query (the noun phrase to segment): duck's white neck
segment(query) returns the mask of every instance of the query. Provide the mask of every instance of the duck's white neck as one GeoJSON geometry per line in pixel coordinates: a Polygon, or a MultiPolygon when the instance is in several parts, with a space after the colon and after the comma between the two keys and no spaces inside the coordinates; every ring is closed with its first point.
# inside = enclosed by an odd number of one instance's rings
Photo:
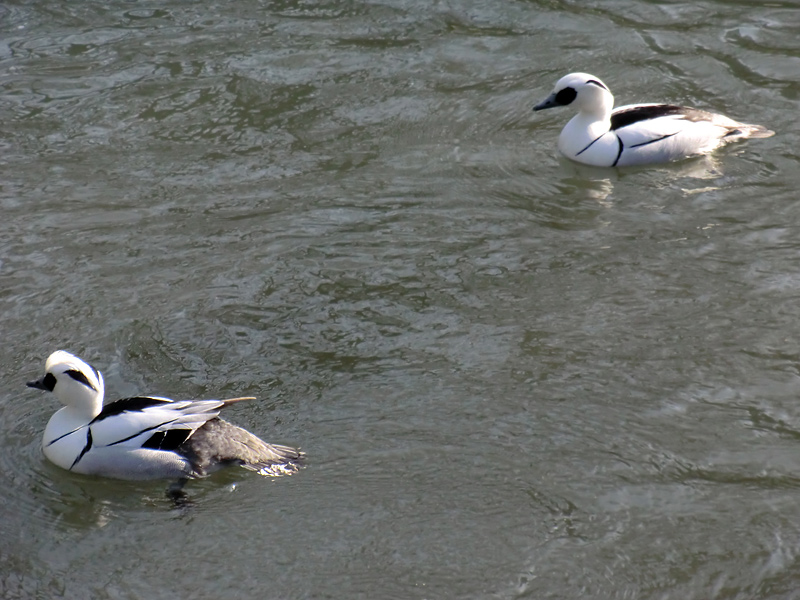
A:
{"type": "Polygon", "coordinates": [[[587,131],[592,139],[608,132],[611,126],[610,115],[606,115],[590,114],[582,112],[576,115],[569,121],[568,126],[578,131],[587,131]]]}
{"type": "Polygon", "coordinates": [[[68,377],[63,377],[56,385],[53,391],[60,402],[65,405],[67,411],[76,418],[83,418],[87,422],[94,418],[102,411],[104,399],[104,383],[102,375],[98,373],[96,380],[92,383],[92,387],[68,377]]]}
{"type": "Polygon", "coordinates": [[[578,111],[578,116],[581,116],[590,121],[609,121],[614,105],[614,98],[612,94],[606,90],[592,85],[587,85],[587,91],[591,91],[592,93],[579,98],[578,111]]]}
{"type": "Polygon", "coordinates": [[[97,394],[85,394],[78,398],[73,397],[70,402],[63,410],[69,411],[70,414],[74,414],[77,419],[79,417],[88,422],[98,415],[102,411],[103,405],[103,393],[97,394]]]}

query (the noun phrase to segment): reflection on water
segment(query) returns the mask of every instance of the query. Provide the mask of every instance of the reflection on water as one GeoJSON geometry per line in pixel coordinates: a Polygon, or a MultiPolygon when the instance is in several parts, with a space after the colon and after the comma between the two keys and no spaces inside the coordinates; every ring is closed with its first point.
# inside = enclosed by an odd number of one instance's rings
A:
{"type": "Polygon", "coordinates": [[[791,4],[587,2],[337,4],[288,1],[267,3],[14,3],[0,7],[0,130],[0,301],[4,338],[0,449],[2,488],[0,596],[12,598],[308,597],[427,598],[633,598],[790,597],[796,592],[798,419],[796,415],[798,226],[795,9],[791,4]],[[260,400],[232,409],[231,420],[274,441],[303,447],[310,465],[298,476],[270,481],[235,471],[190,484],[188,505],[176,508],[164,494],[167,482],[127,483],[73,476],[48,464],[40,453],[41,431],[57,407],[24,389],[46,355],[60,347],[106,366],[108,394],[155,393],[177,398],[255,396],[260,400]],[[564,121],[535,119],[531,107],[559,76],[572,71],[594,72],[630,103],[654,99],[707,108],[776,130],[776,137],[723,149],[709,157],[652,168],[608,170],[578,166],[559,157],[555,143],[564,121]]]}

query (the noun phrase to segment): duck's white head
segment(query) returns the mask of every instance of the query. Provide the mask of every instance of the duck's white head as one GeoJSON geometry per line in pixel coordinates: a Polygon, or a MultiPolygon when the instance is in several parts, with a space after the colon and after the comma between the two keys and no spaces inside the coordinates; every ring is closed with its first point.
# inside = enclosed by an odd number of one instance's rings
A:
{"type": "Polygon", "coordinates": [[[585,73],[572,73],[563,77],[556,83],[553,93],[534,107],[535,111],[561,106],[572,106],[577,109],[579,113],[584,113],[603,120],[609,118],[613,108],[614,100],[613,96],[606,85],[598,77],[585,73]]]}
{"type": "Polygon", "coordinates": [[[104,397],[104,381],[101,373],[83,360],[63,350],[59,350],[51,354],[46,362],[45,375],[39,380],[28,382],[27,386],[52,392],[65,406],[73,408],[94,418],[101,411],[104,397]]]}

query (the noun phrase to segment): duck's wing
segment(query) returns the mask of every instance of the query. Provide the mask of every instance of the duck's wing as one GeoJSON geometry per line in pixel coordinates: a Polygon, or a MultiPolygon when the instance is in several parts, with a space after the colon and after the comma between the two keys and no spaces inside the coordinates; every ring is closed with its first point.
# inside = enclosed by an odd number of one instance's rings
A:
{"type": "Polygon", "coordinates": [[[749,136],[751,126],[739,123],[722,115],[697,109],[665,104],[646,104],[620,107],[613,112],[611,118],[611,129],[618,137],[620,149],[616,164],[622,166],[670,161],[709,152],[725,143],[749,136]]]}
{"type": "Polygon", "coordinates": [[[220,408],[224,406],[224,400],[175,401],[167,398],[150,396],[139,396],[117,400],[107,405],[103,409],[89,424],[93,447],[118,446],[132,448],[173,449],[182,443],[209,420],[218,416],[220,408]]]}
{"type": "Polygon", "coordinates": [[[611,129],[623,142],[626,148],[634,148],[660,142],[678,134],[690,131],[702,131],[702,135],[718,138],[725,134],[728,129],[737,127],[738,123],[724,116],[697,109],[668,104],[639,104],[619,107],[611,113],[611,129]]]}
{"type": "MultiPolygon", "coordinates": [[[[647,121],[654,121],[661,118],[668,117],[690,121],[709,121],[720,115],[699,109],[670,104],[645,103],[621,106],[614,109],[611,116],[611,130],[617,130],[637,123],[642,124],[647,121]]],[[[728,119],[731,123],[735,122],[728,119]]]]}

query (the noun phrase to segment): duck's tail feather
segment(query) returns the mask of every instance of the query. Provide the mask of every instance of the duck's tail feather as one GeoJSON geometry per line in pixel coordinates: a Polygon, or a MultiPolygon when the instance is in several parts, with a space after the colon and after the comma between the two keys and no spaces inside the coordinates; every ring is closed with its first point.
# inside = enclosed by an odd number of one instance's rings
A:
{"type": "Polygon", "coordinates": [[[249,401],[256,400],[256,397],[236,397],[238,398],[233,398],[220,400],[223,404],[225,406],[236,403],[244,401],[249,401]]]}

